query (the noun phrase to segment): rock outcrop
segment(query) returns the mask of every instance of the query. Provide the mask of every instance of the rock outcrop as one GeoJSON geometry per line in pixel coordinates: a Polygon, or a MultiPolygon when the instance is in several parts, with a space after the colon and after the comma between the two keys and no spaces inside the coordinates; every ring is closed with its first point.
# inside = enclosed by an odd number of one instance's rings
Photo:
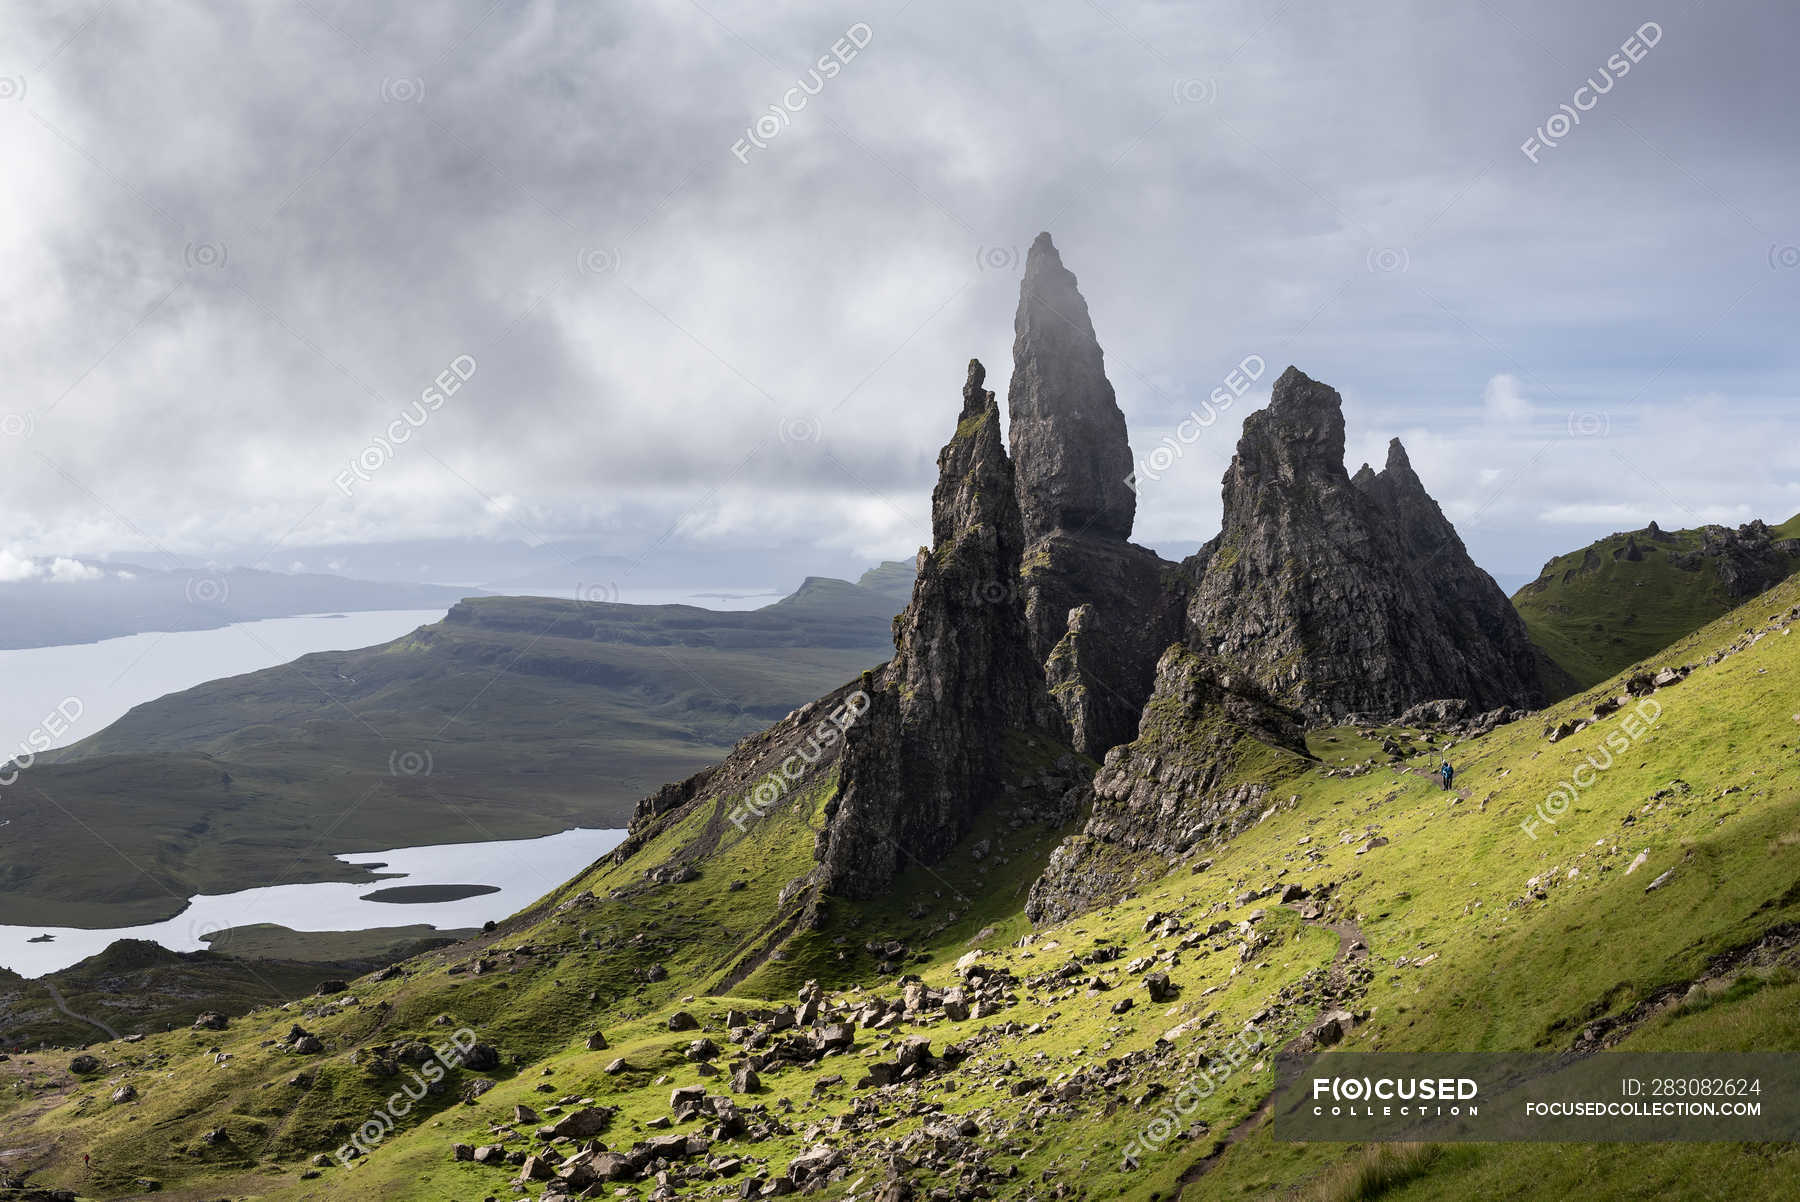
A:
{"type": "Polygon", "coordinates": [[[1151,694],[1158,656],[1183,633],[1187,579],[1176,565],[1162,560],[1151,551],[1129,543],[1055,531],[1028,550],[1022,582],[1033,653],[1043,661],[1053,697],[1069,727],[1075,750],[1098,760],[1111,748],[1136,737],[1139,715],[1151,694]]]}
{"type": "Polygon", "coordinates": [[[928,864],[949,850],[1005,784],[1008,732],[1037,730],[1065,734],[1031,650],[1018,583],[1024,541],[1011,461],[1004,445],[998,405],[979,362],[970,362],[956,434],[938,455],[939,480],[933,494],[933,547],[920,550],[912,603],[896,621],[896,655],[870,683],[870,709],[846,735],[838,795],[827,808],[827,825],[819,838],[820,882],[828,892],[854,897],[874,896],[911,858],[928,864]]]}
{"type": "Polygon", "coordinates": [[[1729,599],[1740,601],[1758,595],[1784,580],[1800,567],[1800,539],[1778,539],[1766,522],[1756,520],[1734,529],[1722,526],[1701,527],[1702,544],[1700,549],[1687,555],[1671,557],[1671,563],[1684,570],[1697,571],[1710,563],[1729,599]]]}
{"type": "MultiPolygon", "coordinates": [[[[1308,762],[1301,729],[1351,715],[1394,715],[1422,702],[1454,704],[1471,713],[1502,715],[1536,699],[1536,664],[1522,625],[1497,587],[1472,561],[1396,442],[1383,472],[1345,473],[1342,405],[1336,392],[1290,368],[1275,385],[1271,405],[1249,417],[1225,486],[1224,530],[1196,556],[1177,566],[1128,541],[1134,515],[1125,429],[1077,283],[1044,235],[1032,247],[1017,313],[1010,455],[982,364],[970,361],[955,432],[940,453],[932,506],[932,547],[919,551],[910,604],[896,620],[893,659],[832,697],[833,713],[855,701],[854,722],[819,721],[822,701],[742,744],[723,765],[656,793],[641,805],[621,859],[709,797],[747,797],[724,815],[763,814],[771,764],[837,765],[814,850],[817,868],[782,891],[783,918],[764,952],[800,922],[823,922],[827,897],[879,897],[907,867],[932,867],[960,844],[989,809],[1036,815],[1055,826],[1084,815],[1084,832],[1059,851],[1031,901],[1036,918],[1070,915],[1263,813],[1270,789],[1308,762]],[[1092,783],[1069,748],[1105,764],[1092,783]]],[[[725,829],[715,820],[670,867],[687,873],[725,829]]]]}
{"type": "Polygon", "coordinates": [[[1124,419],[1104,370],[1103,354],[1078,285],[1047,234],[1040,234],[1029,252],[1015,320],[1014,369],[1008,400],[1019,504],[1027,543],[1022,580],[1034,656],[1046,665],[1054,698],[1072,732],[1074,748],[1095,758],[1135,735],[1137,715],[1150,695],[1157,656],[1180,636],[1183,601],[1180,572],[1150,551],[1127,542],[1135,515],[1131,454],[1124,419]]]}
{"type": "Polygon", "coordinates": [[[1345,428],[1340,396],[1291,366],[1275,383],[1269,407],[1250,415],[1224,483],[1224,526],[1193,565],[1199,576],[1188,610],[1190,637],[1315,723],[1336,722],[1351,713],[1394,714],[1425,699],[1463,698],[1480,710],[1536,704],[1541,700],[1533,649],[1523,625],[1495,583],[1470,560],[1462,543],[1421,484],[1396,441],[1383,473],[1363,470],[1354,484],[1344,469],[1345,428]]]}
{"type": "Polygon", "coordinates": [[[1159,663],[1154,694],[1144,712],[1140,732],[1133,742],[1111,752],[1093,782],[1091,809],[1082,833],[1059,846],[1031,893],[1026,912],[1034,922],[1057,922],[1111,900],[1200,847],[1228,838],[1260,817],[1273,787],[1310,765],[1298,714],[1265,696],[1255,684],[1203,652],[1179,645],[1169,648],[1159,663]]]}

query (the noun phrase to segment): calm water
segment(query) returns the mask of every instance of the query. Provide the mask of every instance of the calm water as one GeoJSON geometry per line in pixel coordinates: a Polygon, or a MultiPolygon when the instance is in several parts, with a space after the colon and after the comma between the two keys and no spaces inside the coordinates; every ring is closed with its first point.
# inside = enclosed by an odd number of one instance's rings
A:
{"type": "Polygon", "coordinates": [[[137,704],[209,681],[273,667],[312,652],[355,649],[386,642],[444,617],[446,609],[378,611],[259,620],[211,630],[140,634],[85,644],[0,651],[0,761],[18,755],[24,749],[64,745],[98,732],[137,704]],[[65,714],[79,714],[72,722],[44,721],[62,705],[65,714]],[[47,740],[49,746],[25,743],[34,731],[47,740]]]}
{"type": "Polygon", "coordinates": [[[31,979],[73,964],[123,938],[148,939],[177,952],[206,948],[205,937],[233,927],[269,922],[300,931],[361,930],[427,924],[442,930],[473,927],[517,912],[571,878],[621,842],[626,831],[580,828],[541,838],[343,853],[336,858],[351,864],[383,863],[380,882],[295,884],[255,888],[225,895],[196,895],[182,914],[161,923],[104,930],[0,925],[0,964],[31,979]],[[363,895],[396,885],[469,884],[496,886],[500,891],[455,901],[432,903],[387,903],[362,900],[363,895]],[[30,943],[32,937],[53,934],[54,942],[30,943]]]}

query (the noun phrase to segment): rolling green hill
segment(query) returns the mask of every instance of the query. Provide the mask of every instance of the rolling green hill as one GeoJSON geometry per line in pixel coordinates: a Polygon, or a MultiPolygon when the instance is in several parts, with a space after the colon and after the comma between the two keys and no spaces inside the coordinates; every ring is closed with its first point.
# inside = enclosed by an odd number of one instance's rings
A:
{"type": "MultiPolygon", "coordinates": [[[[656,1167],[678,1197],[726,1197],[817,1184],[820,1199],[1031,1198],[1622,1199],[1788,1197],[1800,1157],[1793,1145],[1625,1144],[1381,1147],[1277,1142],[1262,1106],[1274,1079],[1270,1051],[1330,1028],[1349,1050],[1413,1050],[1800,1049],[1800,735],[1792,685],[1800,675],[1800,581],[1791,580],[1667,648],[1657,719],[1552,822],[1544,800],[1627,719],[1610,707],[1623,679],[1456,746],[1459,792],[1443,793],[1429,777],[1443,743],[1413,731],[1320,730],[1308,742],[1318,761],[1266,756],[1277,803],[1235,837],[1195,850],[1109,907],[1034,931],[1023,915],[1026,889],[1078,817],[1001,802],[942,863],[910,869],[883,899],[803,913],[787,884],[811,868],[813,837],[835,792],[835,765],[823,760],[757,818],[743,822],[742,792],[814,717],[785,722],[664,801],[624,847],[484,937],[415,957],[388,979],[360,978],[344,994],[247,1014],[224,1031],[180,1031],[91,1047],[96,1063],[72,1073],[70,1053],[17,1055],[0,1067],[0,1140],[33,1183],[103,1196],[457,1200],[552,1194],[552,1177],[627,1169],[595,1194],[646,1199],[656,1167]],[[457,1068],[402,1115],[383,1114],[409,1066],[463,1027],[495,1053],[457,1068]],[[1261,1044],[1172,1126],[1159,1101],[1251,1044],[1261,1044]],[[343,1162],[332,1155],[361,1135],[368,1150],[343,1162]]],[[[1020,771],[1046,777],[1075,769],[1057,747],[1023,743],[1007,748],[1020,771]]]]}
{"type": "Polygon", "coordinates": [[[1656,653],[1800,569],[1800,519],[1800,515],[1775,528],[1756,521],[1735,530],[1718,526],[1668,532],[1653,525],[1643,530],[1616,534],[1547,563],[1538,578],[1512,598],[1536,644],[1553,664],[1547,683],[1557,684],[1558,669],[1568,677],[1551,695],[1564,696],[1574,688],[1586,688],[1656,653]]]}
{"type": "Polygon", "coordinates": [[[838,581],[812,580],[791,598],[757,611],[717,612],[686,606],[631,606],[529,598],[474,598],[459,603],[440,621],[379,647],[308,655],[281,667],[208,683],[140,706],[90,738],[43,757],[7,791],[7,838],[0,846],[0,924],[122,926],[173,916],[187,897],[279,882],[364,879],[332,857],[342,851],[545,835],[574,826],[624,827],[639,796],[724,756],[735,742],[891,655],[890,619],[899,606],[888,593],[838,581]]]}

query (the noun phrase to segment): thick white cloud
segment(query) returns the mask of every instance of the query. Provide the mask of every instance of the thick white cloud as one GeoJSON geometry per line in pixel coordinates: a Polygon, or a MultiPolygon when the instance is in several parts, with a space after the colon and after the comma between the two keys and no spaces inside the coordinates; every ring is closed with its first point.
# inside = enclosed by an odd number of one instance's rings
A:
{"type": "MultiPolygon", "coordinates": [[[[1644,18],[1625,2],[1359,7],[1060,1],[1032,6],[679,4],[414,6],[314,0],[281,6],[46,4],[21,9],[0,56],[0,208],[3,503],[17,552],[42,557],[124,548],[283,564],[306,545],[439,536],[547,539],[579,534],[664,554],[795,539],[862,556],[905,556],[926,537],[934,455],[954,422],[964,362],[979,355],[1004,397],[1020,250],[1048,226],[1083,284],[1138,451],[1147,453],[1248,354],[1299,366],[1345,392],[1354,460],[1377,460],[1395,433],[1484,563],[1512,574],[1617,525],[1787,513],[1800,505],[1791,413],[1800,157],[1780,96],[1796,19],[1775,2],[1738,5],[1731,21],[1663,13],[1664,39],[1559,146],[1530,161],[1519,146],[1644,18]],[[473,378],[347,493],[335,483],[460,354],[479,364],[473,378]],[[741,163],[731,148],[859,20],[869,44],[741,163]]],[[[1216,530],[1219,482],[1252,392],[1141,499],[1140,538],[1173,549],[1216,530]]]]}

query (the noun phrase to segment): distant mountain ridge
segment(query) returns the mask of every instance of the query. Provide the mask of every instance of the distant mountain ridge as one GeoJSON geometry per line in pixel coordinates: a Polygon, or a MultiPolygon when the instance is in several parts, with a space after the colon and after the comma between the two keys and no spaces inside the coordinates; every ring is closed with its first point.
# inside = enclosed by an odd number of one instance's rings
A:
{"type": "Polygon", "coordinates": [[[482,591],[455,586],[364,580],[322,574],[270,572],[244,568],[163,571],[132,564],[64,559],[75,566],[62,576],[0,582],[0,650],[85,643],[142,633],[215,629],[238,622],[330,612],[437,608],[482,591]]]}

